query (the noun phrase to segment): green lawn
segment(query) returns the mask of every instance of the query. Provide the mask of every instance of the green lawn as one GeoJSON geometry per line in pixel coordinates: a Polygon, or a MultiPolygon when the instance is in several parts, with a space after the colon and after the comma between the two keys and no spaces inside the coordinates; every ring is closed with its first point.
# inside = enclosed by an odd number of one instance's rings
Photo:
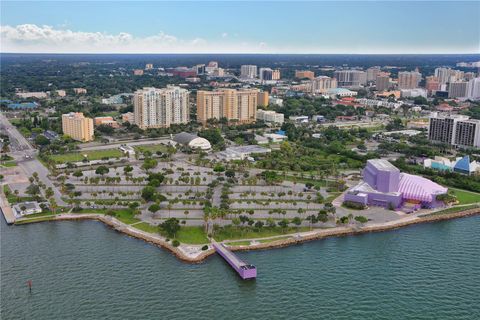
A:
{"type": "Polygon", "coordinates": [[[231,240],[235,240],[261,238],[269,237],[273,236],[284,235],[290,233],[303,232],[311,230],[309,227],[301,227],[297,229],[296,227],[290,227],[283,231],[280,227],[270,228],[263,228],[255,232],[252,228],[240,228],[229,227],[218,230],[214,233],[214,239],[218,241],[231,240]]]}
{"type": "Polygon", "coordinates": [[[151,233],[158,233],[158,227],[150,224],[146,222],[143,222],[136,224],[131,227],[133,227],[140,230],[151,233]]]}
{"type": "Polygon", "coordinates": [[[189,244],[204,244],[209,243],[209,241],[203,229],[203,227],[183,226],[182,226],[178,232],[176,236],[176,239],[182,243],[189,244]]]}
{"type": "MultiPolygon", "coordinates": [[[[206,236],[204,232],[203,227],[197,227],[181,226],[181,227],[176,236],[176,239],[182,243],[187,244],[203,244],[210,243],[206,236]]],[[[153,233],[158,233],[159,229],[158,227],[150,224],[146,222],[141,222],[131,226],[133,227],[146,232],[153,233]]],[[[166,236],[165,233],[161,235],[166,236]]]]}
{"type": "Polygon", "coordinates": [[[19,220],[15,221],[15,225],[27,224],[30,223],[37,222],[50,221],[54,219],[54,216],[52,215],[48,215],[46,216],[40,217],[33,219],[19,220]]]}
{"type": "Polygon", "coordinates": [[[430,216],[446,214],[454,213],[468,210],[476,208],[480,207],[479,206],[478,204],[471,204],[473,205],[452,207],[446,209],[422,216],[430,216]]]}
{"type": "MultiPolygon", "coordinates": [[[[115,213],[115,218],[126,224],[132,224],[141,221],[140,219],[134,217],[134,213],[129,209],[112,209],[115,213]]],[[[102,208],[95,209],[91,209],[87,208],[85,209],[84,209],[79,212],[74,212],[72,213],[81,214],[106,214],[111,210],[109,209],[100,209],[102,208]]]]}
{"type": "Polygon", "coordinates": [[[251,241],[235,241],[237,242],[232,242],[226,243],[230,246],[246,246],[250,245],[251,241]]]}
{"type": "Polygon", "coordinates": [[[103,150],[97,150],[69,153],[49,156],[55,163],[78,162],[83,160],[86,154],[88,160],[99,160],[106,157],[111,158],[118,158],[123,156],[122,152],[118,149],[107,149],[103,150]]]}
{"type": "Polygon", "coordinates": [[[459,204],[468,204],[480,202],[480,193],[476,193],[459,189],[449,188],[452,192],[457,198],[459,202],[459,204]]]}
{"type": "Polygon", "coordinates": [[[15,167],[17,165],[15,161],[4,161],[6,162],[2,162],[1,165],[4,167],[15,167]]]}
{"type": "Polygon", "coordinates": [[[280,240],[284,240],[292,237],[290,236],[282,236],[284,237],[279,237],[271,239],[259,240],[260,243],[267,243],[280,240]]]}
{"type": "Polygon", "coordinates": [[[150,145],[146,145],[136,146],[134,148],[136,152],[142,153],[145,151],[149,151],[153,153],[155,153],[158,151],[165,153],[166,153],[168,148],[165,145],[161,144],[154,144],[150,145]]]}
{"type": "Polygon", "coordinates": [[[330,203],[334,200],[343,193],[341,192],[331,192],[327,198],[325,198],[324,202],[326,203],[330,203]]]}
{"type": "Polygon", "coordinates": [[[4,185],[3,187],[3,191],[10,205],[11,204],[12,205],[21,202],[31,201],[35,201],[38,200],[33,197],[17,197],[8,185],[4,185]]]}
{"type": "Polygon", "coordinates": [[[115,217],[122,222],[126,224],[133,224],[133,223],[141,221],[141,220],[134,217],[134,213],[131,210],[127,209],[123,209],[119,210],[114,210],[115,212],[115,217]]]}

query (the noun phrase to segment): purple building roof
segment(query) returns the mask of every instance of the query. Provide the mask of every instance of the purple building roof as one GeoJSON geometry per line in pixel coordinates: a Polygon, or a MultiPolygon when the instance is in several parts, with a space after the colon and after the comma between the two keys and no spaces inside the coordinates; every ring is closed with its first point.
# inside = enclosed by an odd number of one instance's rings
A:
{"type": "Polygon", "coordinates": [[[401,173],[399,187],[399,191],[402,192],[403,198],[428,202],[432,202],[437,194],[445,194],[448,190],[448,189],[428,179],[419,176],[403,173],[401,173]]]}

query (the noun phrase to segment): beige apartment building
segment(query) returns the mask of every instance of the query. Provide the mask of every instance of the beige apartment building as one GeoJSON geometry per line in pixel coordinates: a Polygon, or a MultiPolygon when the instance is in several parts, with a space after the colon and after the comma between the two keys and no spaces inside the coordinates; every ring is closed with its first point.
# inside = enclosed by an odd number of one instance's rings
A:
{"type": "Polygon", "coordinates": [[[398,88],[401,89],[413,89],[418,88],[422,77],[421,73],[414,71],[410,72],[406,71],[403,71],[398,73],[398,88]]]}
{"type": "Polygon", "coordinates": [[[269,102],[269,95],[268,91],[259,91],[257,97],[257,106],[261,106],[263,107],[268,106],[269,102]]]}
{"type": "Polygon", "coordinates": [[[208,119],[217,119],[226,118],[230,121],[236,121],[240,123],[250,123],[256,121],[256,113],[258,102],[258,95],[259,91],[256,89],[242,89],[238,90],[234,89],[222,89],[214,91],[197,91],[197,120],[205,125],[208,119]]]}
{"type": "Polygon", "coordinates": [[[62,129],[64,134],[70,136],[72,139],[85,142],[90,141],[94,139],[94,132],[93,119],[84,117],[83,113],[79,113],[72,112],[70,113],[62,115],[62,129]]]}
{"type": "Polygon", "coordinates": [[[75,94],[79,95],[81,94],[85,94],[87,93],[87,89],[83,88],[73,88],[75,94]]]}
{"type": "Polygon", "coordinates": [[[315,78],[314,78],[311,83],[311,90],[313,94],[324,94],[328,92],[328,90],[337,88],[337,81],[335,78],[331,78],[326,76],[320,76],[315,78]]]}
{"type": "Polygon", "coordinates": [[[295,73],[295,78],[302,79],[306,78],[312,80],[315,78],[314,72],[306,70],[296,70],[295,73]]]}

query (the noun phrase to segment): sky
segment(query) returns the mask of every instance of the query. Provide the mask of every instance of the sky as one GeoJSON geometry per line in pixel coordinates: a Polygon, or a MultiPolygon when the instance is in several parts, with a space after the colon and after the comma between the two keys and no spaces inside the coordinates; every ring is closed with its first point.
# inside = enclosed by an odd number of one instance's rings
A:
{"type": "Polygon", "coordinates": [[[45,53],[348,53],[354,54],[367,53],[480,53],[480,1],[308,1],[304,2],[278,1],[198,1],[194,2],[138,1],[7,1],[0,2],[1,11],[0,52],[45,53]]]}

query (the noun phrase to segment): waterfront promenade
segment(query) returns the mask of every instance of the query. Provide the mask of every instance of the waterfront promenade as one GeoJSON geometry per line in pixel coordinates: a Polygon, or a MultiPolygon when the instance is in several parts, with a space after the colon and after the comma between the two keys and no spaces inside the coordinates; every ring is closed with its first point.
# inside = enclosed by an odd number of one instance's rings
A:
{"type": "Polygon", "coordinates": [[[15,216],[12,209],[8,203],[8,200],[7,200],[3,191],[3,188],[1,188],[0,193],[0,208],[5,219],[7,223],[8,224],[12,224],[16,222],[15,216]]]}

